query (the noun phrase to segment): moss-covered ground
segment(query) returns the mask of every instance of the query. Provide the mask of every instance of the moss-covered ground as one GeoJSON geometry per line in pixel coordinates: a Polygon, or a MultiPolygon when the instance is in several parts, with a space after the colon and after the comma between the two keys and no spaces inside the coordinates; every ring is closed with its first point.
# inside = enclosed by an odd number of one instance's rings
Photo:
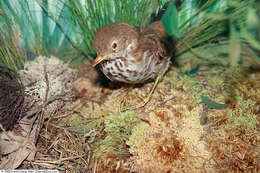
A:
{"type": "MultiPolygon", "coordinates": [[[[74,103],[74,109],[71,113],[49,121],[46,125],[51,130],[43,132],[38,146],[49,149],[40,150],[40,154],[51,154],[60,162],[54,163],[49,163],[45,167],[78,172],[84,171],[89,172],[163,172],[167,173],[174,172],[257,172],[260,168],[259,147],[260,133],[259,129],[260,121],[260,74],[244,68],[226,68],[218,66],[201,65],[194,74],[187,74],[186,71],[197,65],[188,63],[181,68],[173,65],[166,74],[157,87],[150,101],[145,107],[134,110],[121,111],[119,106],[128,107],[139,104],[148,93],[153,83],[148,83],[135,87],[127,92],[128,85],[110,87],[105,86],[88,77],[87,73],[79,71],[78,79],[73,85],[79,97],[74,103]],[[208,107],[202,100],[201,95],[215,102],[228,105],[226,109],[216,109],[208,107]],[[59,161],[59,156],[67,158],[59,161]]],[[[89,75],[98,78],[98,72],[89,70],[89,75]]],[[[91,64],[85,63],[79,68],[88,69],[91,64]]]]}

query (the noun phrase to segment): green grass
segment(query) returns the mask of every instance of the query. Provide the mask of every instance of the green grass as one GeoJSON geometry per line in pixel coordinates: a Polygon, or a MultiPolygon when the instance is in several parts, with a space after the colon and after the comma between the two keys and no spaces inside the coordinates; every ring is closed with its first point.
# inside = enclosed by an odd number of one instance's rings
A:
{"type": "MultiPolygon", "coordinates": [[[[4,33],[0,33],[0,66],[3,66],[8,67],[13,70],[16,71],[22,68],[22,66],[26,59],[25,51],[20,50],[19,47],[19,32],[17,27],[13,27],[11,31],[10,29],[9,32],[4,35],[2,34],[4,33]]],[[[6,25],[7,24],[0,23],[1,27],[1,29],[5,29],[6,25]]]]}
{"type": "MultiPolygon", "coordinates": [[[[67,22],[71,24],[72,35],[66,32],[66,26],[60,24],[60,28],[64,31],[65,34],[69,39],[74,47],[79,51],[85,55],[89,59],[93,59],[95,53],[92,48],[92,43],[96,30],[105,25],[116,22],[126,22],[135,25],[139,26],[143,25],[144,26],[148,24],[151,20],[152,13],[156,13],[159,8],[159,1],[157,0],[151,2],[149,1],[139,0],[140,2],[126,0],[124,1],[115,0],[107,1],[103,0],[97,1],[84,0],[82,4],[80,1],[68,1],[63,4],[70,9],[66,16],[67,22]]],[[[44,9],[46,9],[42,4],[41,6],[51,17],[54,14],[50,11],[44,9]]],[[[61,21],[52,17],[55,22],[59,24],[61,21]]]]}
{"type": "MultiPolygon", "coordinates": [[[[66,61],[72,60],[72,63],[77,64],[85,59],[93,60],[95,53],[92,48],[92,43],[96,30],[102,26],[115,22],[126,22],[138,26],[145,26],[149,24],[162,6],[167,1],[156,0],[152,1],[144,0],[138,0],[138,2],[130,0],[101,0],[97,1],[87,0],[76,1],[72,0],[59,0],[55,1],[41,0],[5,0],[0,2],[0,19],[1,53],[0,62],[10,66],[17,66],[15,69],[21,68],[24,61],[31,59],[39,55],[54,55],[66,61]],[[19,53],[15,50],[18,44],[19,53]],[[7,46],[9,51],[13,53],[6,53],[7,46]],[[16,39],[16,42],[10,41],[16,39]]],[[[184,0],[179,15],[179,29],[185,36],[177,41],[176,57],[188,51],[196,54],[199,60],[212,62],[219,61],[209,56],[201,56],[199,51],[193,49],[218,40],[229,42],[229,51],[246,43],[248,46],[246,51],[260,67],[260,60],[257,51],[260,50],[260,39],[258,15],[258,10],[259,3],[255,0],[242,1],[222,0],[218,1],[214,0],[184,0]]],[[[237,51],[233,54],[228,51],[230,62],[233,66],[241,63],[241,52],[237,51]]]]}

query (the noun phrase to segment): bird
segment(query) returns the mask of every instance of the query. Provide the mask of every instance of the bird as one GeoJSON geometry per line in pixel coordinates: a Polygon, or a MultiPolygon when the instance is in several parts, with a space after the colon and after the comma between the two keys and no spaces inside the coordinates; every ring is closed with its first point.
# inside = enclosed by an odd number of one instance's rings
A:
{"type": "Polygon", "coordinates": [[[106,25],[97,30],[93,42],[93,48],[97,54],[97,56],[92,65],[93,67],[100,66],[101,70],[109,80],[136,85],[134,84],[144,83],[153,79],[154,83],[147,97],[143,101],[141,105],[135,107],[134,109],[145,106],[149,102],[156,87],[169,67],[171,62],[171,58],[173,55],[173,45],[171,37],[167,33],[162,22],[158,20],[145,27],[140,27],[131,25],[123,22],[119,22],[106,25]]]}

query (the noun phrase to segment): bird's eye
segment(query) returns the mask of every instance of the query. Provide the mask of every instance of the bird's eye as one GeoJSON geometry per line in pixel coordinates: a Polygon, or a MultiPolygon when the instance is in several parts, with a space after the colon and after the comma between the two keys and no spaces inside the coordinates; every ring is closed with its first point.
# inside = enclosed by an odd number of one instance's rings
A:
{"type": "Polygon", "coordinates": [[[117,45],[116,43],[113,43],[112,46],[113,49],[116,49],[117,45]]]}

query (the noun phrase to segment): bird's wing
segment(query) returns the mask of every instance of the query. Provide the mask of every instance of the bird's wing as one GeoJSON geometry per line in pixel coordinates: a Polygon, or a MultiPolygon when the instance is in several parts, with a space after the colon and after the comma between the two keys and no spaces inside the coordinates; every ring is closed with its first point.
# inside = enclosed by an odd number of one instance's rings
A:
{"type": "Polygon", "coordinates": [[[167,40],[168,36],[163,33],[164,32],[164,28],[161,28],[156,25],[153,25],[153,27],[150,27],[151,25],[149,27],[145,28],[141,28],[140,31],[138,45],[137,49],[135,51],[135,57],[139,60],[141,59],[145,51],[146,52],[148,50],[154,54],[158,55],[153,57],[159,57],[162,60],[169,58],[172,56],[171,51],[168,44],[170,43],[167,40]]]}

